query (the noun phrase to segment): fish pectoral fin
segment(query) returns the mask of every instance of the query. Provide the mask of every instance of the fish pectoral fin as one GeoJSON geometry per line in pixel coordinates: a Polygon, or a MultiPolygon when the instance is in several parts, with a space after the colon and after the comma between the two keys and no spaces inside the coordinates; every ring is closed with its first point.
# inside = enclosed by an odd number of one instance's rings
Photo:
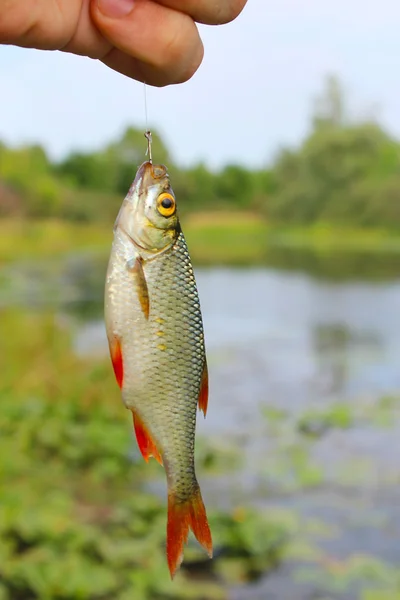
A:
{"type": "Polygon", "coordinates": [[[120,388],[122,388],[123,382],[124,373],[123,364],[123,359],[121,343],[121,339],[116,335],[112,335],[109,339],[109,346],[111,358],[116,379],[118,384],[120,388]]]}
{"type": "Polygon", "coordinates": [[[202,376],[198,401],[198,406],[199,410],[203,411],[204,417],[206,416],[208,404],[209,389],[208,378],[208,371],[207,362],[205,358],[202,376]]]}
{"type": "Polygon", "coordinates": [[[147,320],[149,317],[150,307],[148,287],[147,284],[143,268],[143,264],[141,258],[137,257],[127,260],[127,268],[135,277],[135,281],[140,304],[144,315],[147,320]]]}
{"type": "Polygon", "coordinates": [[[167,547],[167,554],[168,564],[171,576],[173,578],[183,559],[183,550],[188,538],[190,528],[193,532],[195,537],[211,558],[213,553],[212,544],[212,539],[205,508],[202,498],[199,486],[197,484],[192,495],[189,499],[183,502],[178,499],[174,493],[169,492],[168,497],[167,547]]]}
{"type": "Polygon", "coordinates": [[[163,461],[160,453],[147,428],[143,422],[137,414],[132,410],[134,426],[138,446],[145,460],[147,463],[150,457],[154,457],[159,463],[159,464],[163,465],[163,461]]]}

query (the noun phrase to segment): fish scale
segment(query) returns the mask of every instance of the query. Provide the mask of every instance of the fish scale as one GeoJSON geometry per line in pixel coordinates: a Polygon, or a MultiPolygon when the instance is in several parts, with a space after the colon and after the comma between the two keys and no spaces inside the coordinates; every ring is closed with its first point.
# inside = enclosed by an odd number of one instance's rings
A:
{"type": "MultiPolygon", "coordinates": [[[[154,439],[165,449],[163,456],[168,463],[168,474],[173,486],[189,470],[190,477],[194,475],[194,446],[197,403],[205,355],[200,308],[195,282],[183,234],[181,232],[174,246],[157,260],[148,262],[143,268],[148,285],[150,302],[150,313],[148,321],[141,319],[132,333],[136,339],[140,337],[138,352],[133,346],[132,359],[141,351],[143,358],[143,378],[151,383],[151,391],[146,390],[146,398],[143,404],[139,401],[137,408],[143,419],[152,424],[151,428],[154,439]],[[162,319],[162,343],[158,334],[160,329],[159,319],[162,319]],[[190,296],[183,292],[190,288],[190,296]],[[173,417],[177,412],[179,419],[173,417]]],[[[124,402],[135,409],[135,399],[137,395],[134,384],[124,395],[124,402]]],[[[187,490],[182,486],[175,491],[179,497],[185,497],[187,490]]]]}
{"type": "Polygon", "coordinates": [[[189,527],[211,557],[212,543],[205,510],[195,472],[194,455],[197,405],[206,413],[208,394],[208,381],[202,317],[195,278],[186,242],[177,217],[175,200],[165,167],[147,162],[141,166],[122,206],[114,228],[114,238],[106,280],[105,308],[106,328],[115,372],[125,406],[132,411],[138,443],[145,460],[152,456],[164,465],[167,477],[168,496],[167,551],[169,568],[172,576],[180,565],[189,527]],[[166,199],[166,209],[160,204],[166,199]]]}

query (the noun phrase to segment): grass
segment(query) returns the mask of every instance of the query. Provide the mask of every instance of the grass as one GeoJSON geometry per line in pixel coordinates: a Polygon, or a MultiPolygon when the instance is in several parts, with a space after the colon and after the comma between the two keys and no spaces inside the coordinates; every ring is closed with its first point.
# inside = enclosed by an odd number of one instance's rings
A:
{"type": "Polygon", "coordinates": [[[299,227],[278,227],[271,231],[274,243],[283,246],[299,248],[313,248],[322,252],[334,250],[388,252],[400,252],[400,232],[391,232],[380,229],[361,229],[328,225],[319,223],[311,226],[299,227]]]}
{"type": "MultiPolygon", "coordinates": [[[[329,227],[321,224],[302,228],[272,226],[256,215],[249,213],[217,213],[212,213],[187,215],[182,223],[194,263],[206,265],[216,264],[237,265],[262,264],[269,260],[276,250],[308,250],[318,255],[331,254],[335,252],[372,252],[384,255],[400,253],[400,235],[380,230],[363,230],[329,227]]],[[[108,252],[112,238],[112,223],[106,224],[101,223],[79,224],[52,220],[44,221],[0,220],[0,264],[27,258],[38,258],[51,255],[58,256],[68,253],[81,251],[108,252]]]]}
{"type": "Polygon", "coordinates": [[[193,261],[195,263],[210,265],[217,263],[222,264],[241,266],[260,263],[265,255],[269,230],[265,223],[260,219],[250,214],[225,215],[220,213],[213,215],[193,215],[189,217],[184,225],[184,230],[193,261]]]}
{"type": "Polygon", "coordinates": [[[51,220],[41,221],[11,220],[0,220],[0,265],[7,263],[29,258],[46,258],[50,256],[58,256],[77,251],[105,251],[111,243],[112,237],[112,226],[93,224],[75,224],[67,222],[51,220]]]}

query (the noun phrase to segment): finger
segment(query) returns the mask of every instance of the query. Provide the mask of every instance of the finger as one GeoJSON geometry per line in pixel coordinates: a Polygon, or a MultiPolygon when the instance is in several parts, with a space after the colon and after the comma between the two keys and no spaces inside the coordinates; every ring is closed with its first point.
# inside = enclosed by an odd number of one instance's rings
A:
{"type": "Polygon", "coordinates": [[[167,83],[163,83],[162,78],[162,74],[157,74],[158,76],[154,77],[149,66],[115,48],[113,48],[101,61],[107,66],[115,71],[141,82],[145,82],[150,85],[154,85],[158,87],[169,84],[167,83]]]}
{"type": "Polygon", "coordinates": [[[170,74],[148,64],[140,61],[115,48],[114,48],[101,60],[105,65],[118,72],[138,81],[157,87],[161,87],[185,81],[189,78],[187,77],[181,80],[171,80],[170,74]]]}
{"type": "Polygon", "coordinates": [[[157,87],[167,86],[174,83],[180,83],[177,81],[171,81],[169,74],[136,59],[115,48],[114,48],[100,61],[113,70],[138,81],[157,87]]]}
{"type": "Polygon", "coordinates": [[[160,4],[185,13],[192,17],[196,22],[212,25],[217,25],[227,23],[235,19],[240,14],[244,7],[247,0],[221,0],[217,1],[213,0],[157,0],[160,4]]]}
{"type": "MultiPolygon", "coordinates": [[[[79,18],[77,22],[72,36],[66,45],[62,47],[63,51],[90,57],[91,58],[100,58],[110,51],[112,46],[100,33],[93,23],[90,14],[90,0],[80,0],[81,4],[81,8],[79,18]]],[[[61,0],[65,3],[71,0],[61,0]]]]}
{"type": "Polygon", "coordinates": [[[151,0],[92,0],[91,10],[93,20],[100,31],[118,51],[112,51],[103,58],[104,62],[116,70],[136,79],[140,78],[149,84],[159,86],[186,81],[191,77],[200,65],[203,55],[203,47],[195,24],[192,18],[185,14],[163,6],[151,0]]]}
{"type": "Polygon", "coordinates": [[[0,43],[13,44],[25,47],[34,47],[40,49],[57,49],[63,47],[69,40],[72,35],[80,14],[81,0],[70,0],[67,11],[64,3],[56,0],[27,0],[23,2],[15,0],[0,0],[0,43]]]}

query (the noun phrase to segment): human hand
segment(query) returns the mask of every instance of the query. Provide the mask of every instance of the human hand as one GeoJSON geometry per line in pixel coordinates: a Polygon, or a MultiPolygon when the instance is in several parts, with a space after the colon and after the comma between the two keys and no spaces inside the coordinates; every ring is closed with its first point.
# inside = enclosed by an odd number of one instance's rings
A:
{"type": "Polygon", "coordinates": [[[234,19],[241,11],[248,0],[49,0],[0,0],[0,43],[40,49],[65,51],[98,59],[111,68],[128,76],[151,85],[160,86],[186,81],[194,74],[202,61],[203,47],[195,22],[210,24],[222,24],[234,19]]]}

